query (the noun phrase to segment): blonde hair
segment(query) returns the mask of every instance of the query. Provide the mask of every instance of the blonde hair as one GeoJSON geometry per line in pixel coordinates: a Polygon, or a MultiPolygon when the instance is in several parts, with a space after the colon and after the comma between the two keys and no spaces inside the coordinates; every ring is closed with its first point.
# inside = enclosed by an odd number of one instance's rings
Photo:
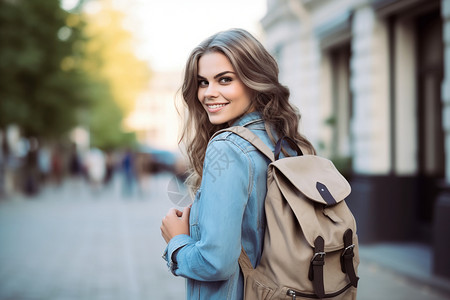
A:
{"type": "MultiPolygon", "coordinates": [[[[252,91],[252,100],[254,109],[261,113],[265,122],[273,131],[277,137],[288,136],[292,138],[304,149],[315,155],[315,150],[309,141],[298,132],[298,128],[300,117],[298,110],[290,104],[289,99],[290,94],[288,88],[280,84],[278,80],[279,69],[276,62],[259,41],[248,32],[242,29],[232,29],[220,32],[208,38],[193,49],[187,61],[184,72],[184,79],[181,89],[183,98],[188,110],[188,116],[179,143],[185,141],[191,169],[191,173],[186,182],[193,192],[199,188],[201,181],[206,150],[209,139],[217,131],[228,126],[227,124],[219,125],[214,125],[209,122],[208,116],[198,99],[197,93],[198,87],[198,62],[202,55],[212,52],[220,52],[228,58],[241,81],[252,91]]],[[[268,133],[274,143],[272,131],[268,133]]]]}

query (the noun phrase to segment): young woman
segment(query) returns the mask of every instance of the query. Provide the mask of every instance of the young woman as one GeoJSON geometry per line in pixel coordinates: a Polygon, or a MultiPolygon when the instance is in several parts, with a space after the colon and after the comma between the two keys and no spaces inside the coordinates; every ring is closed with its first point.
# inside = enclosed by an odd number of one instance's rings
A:
{"type": "Polygon", "coordinates": [[[299,115],[296,110],[289,102],[289,90],[278,82],[278,67],[274,59],[252,35],[241,29],[233,29],[212,35],[193,50],[186,64],[182,93],[189,112],[188,119],[181,139],[186,141],[192,172],[187,183],[196,194],[192,207],[187,207],[182,211],[171,209],[162,221],[161,232],[168,245],[164,256],[173,274],[187,278],[187,299],[243,299],[243,279],[237,262],[243,246],[254,267],[260,262],[265,226],[264,203],[266,193],[267,167],[270,161],[247,141],[232,132],[222,132],[209,141],[218,130],[231,126],[245,126],[258,136],[273,151],[277,137],[289,136],[310,153],[314,153],[314,149],[308,141],[298,133],[299,115]]]}

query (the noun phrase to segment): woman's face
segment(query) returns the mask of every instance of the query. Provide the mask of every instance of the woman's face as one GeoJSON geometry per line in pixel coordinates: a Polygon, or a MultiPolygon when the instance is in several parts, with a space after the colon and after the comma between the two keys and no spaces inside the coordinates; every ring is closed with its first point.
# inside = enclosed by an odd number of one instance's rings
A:
{"type": "Polygon", "coordinates": [[[250,91],[242,82],[238,77],[231,63],[225,55],[219,52],[210,52],[203,55],[198,62],[198,98],[208,115],[210,122],[215,125],[227,123],[230,125],[238,118],[244,114],[252,111],[251,104],[250,91]]]}

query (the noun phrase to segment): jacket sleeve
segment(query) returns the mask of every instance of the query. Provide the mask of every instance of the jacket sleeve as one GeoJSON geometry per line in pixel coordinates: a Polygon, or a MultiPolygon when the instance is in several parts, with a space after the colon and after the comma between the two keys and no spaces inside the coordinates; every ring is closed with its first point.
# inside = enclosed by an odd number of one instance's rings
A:
{"type": "Polygon", "coordinates": [[[175,253],[176,263],[172,263],[172,272],[177,275],[202,281],[211,281],[226,280],[236,271],[237,263],[241,250],[241,234],[243,217],[251,187],[252,165],[250,156],[231,140],[213,140],[207,148],[201,187],[201,193],[195,201],[198,201],[198,220],[194,220],[194,228],[199,231],[200,240],[196,241],[189,236],[181,235],[172,238],[168,246],[168,260],[175,253]]]}

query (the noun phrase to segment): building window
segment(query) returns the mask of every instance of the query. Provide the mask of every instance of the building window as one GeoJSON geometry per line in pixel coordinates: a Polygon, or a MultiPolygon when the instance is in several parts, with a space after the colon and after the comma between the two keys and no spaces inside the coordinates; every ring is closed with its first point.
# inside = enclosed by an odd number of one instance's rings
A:
{"type": "Polygon", "coordinates": [[[422,221],[429,222],[432,220],[432,215],[435,199],[437,195],[439,181],[445,177],[445,166],[444,137],[442,117],[441,85],[443,78],[443,52],[442,29],[442,21],[439,10],[418,17],[416,21],[417,51],[417,66],[418,108],[417,112],[418,122],[418,153],[419,167],[420,193],[422,200],[419,206],[419,217],[422,221]]]}
{"type": "Polygon", "coordinates": [[[331,127],[332,132],[330,144],[330,149],[331,157],[336,165],[342,172],[346,173],[350,172],[352,151],[351,150],[351,136],[350,125],[352,117],[352,103],[350,87],[350,60],[351,48],[349,42],[329,50],[329,54],[331,71],[331,89],[332,107],[331,114],[325,122],[331,127]]]}

